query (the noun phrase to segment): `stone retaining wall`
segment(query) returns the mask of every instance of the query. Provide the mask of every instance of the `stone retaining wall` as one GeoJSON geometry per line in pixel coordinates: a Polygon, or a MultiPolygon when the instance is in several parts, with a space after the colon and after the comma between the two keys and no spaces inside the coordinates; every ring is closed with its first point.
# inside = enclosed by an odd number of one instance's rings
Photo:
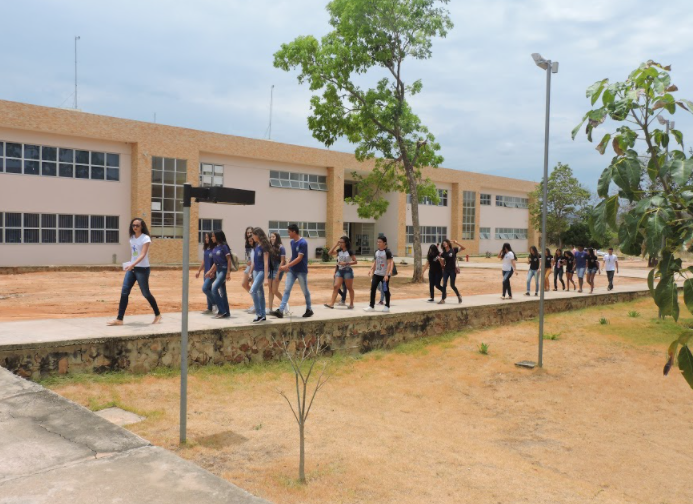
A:
{"type": "MultiPolygon", "coordinates": [[[[189,363],[199,365],[259,362],[275,359],[281,356],[281,347],[275,341],[304,338],[310,341],[320,336],[327,342],[329,352],[339,351],[362,353],[381,348],[390,348],[409,340],[470,328],[502,325],[532,318],[538,316],[539,302],[534,300],[525,302],[383,315],[366,315],[362,317],[324,321],[298,319],[290,324],[255,326],[189,332],[189,363]]],[[[0,346],[0,365],[23,377],[37,379],[50,375],[80,372],[102,372],[124,370],[136,373],[145,373],[159,366],[176,367],[180,365],[180,333],[156,335],[0,346]]],[[[633,300],[650,294],[646,291],[612,293],[563,299],[546,299],[545,313],[553,313],[633,300]]]]}

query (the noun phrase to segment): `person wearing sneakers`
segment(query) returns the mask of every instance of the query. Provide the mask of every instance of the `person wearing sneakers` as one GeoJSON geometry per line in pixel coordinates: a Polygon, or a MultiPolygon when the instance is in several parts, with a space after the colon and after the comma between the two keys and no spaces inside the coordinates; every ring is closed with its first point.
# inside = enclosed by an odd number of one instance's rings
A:
{"type": "Polygon", "coordinates": [[[595,252],[594,248],[588,248],[588,256],[586,261],[587,265],[587,281],[590,286],[590,293],[593,293],[595,286],[594,278],[597,273],[601,274],[601,270],[598,257],[595,252]]]}
{"type": "Polygon", "coordinates": [[[161,322],[162,318],[156,301],[149,289],[150,266],[148,253],[151,245],[151,240],[147,226],[142,218],[134,218],[130,224],[129,229],[131,256],[130,262],[124,264],[125,274],[122,286],[117,318],[106,324],[110,326],[118,326],[123,324],[124,315],[128,305],[129,295],[135,283],[138,283],[141,293],[149,303],[155,315],[152,324],[157,324],[161,322]]]}
{"type": "Polygon", "coordinates": [[[460,243],[454,240],[446,239],[442,242],[443,251],[440,258],[443,269],[442,299],[437,304],[444,304],[447,296],[447,291],[448,279],[450,282],[450,288],[454,291],[458,298],[458,303],[462,303],[462,298],[458,290],[455,285],[455,281],[458,269],[457,262],[457,253],[466,249],[460,243]],[[453,242],[457,247],[451,247],[453,242]]]}
{"type": "Polygon", "coordinates": [[[369,271],[371,278],[370,305],[364,309],[364,311],[375,312],[375,296],[379,286],[382,282],[385,296],[385,306],[382,312],[389,312],[391,295],[389,284],[394,264],[392,253],[387,247],[387,239],[383,234],[377,238],[377,245],[378,249],[375,253],[373,265],[369,271]]]}
{"type": "Polygon", "coordinates": [[[298,281],[305,298],[306,304],[306,311],[303,316],[305,318],[313,316],[310,293],[308,289],[307,281],[308,267],[308,245],[306,240],[300,236],[298,227],[295,223],[288,226],[288,232],[291,239],[290,246],[292,254],[292,258],[290,262],[280,267],[280,271],[287,272],[284,294],[279,308],[270,314],[278,318],[283,318],[290,297],[291,291],[296,280],[298,281]]]}
{"type": "Polygon", "coordinates": [[[578,284],[579,288],[578,292],[582,293],[583,289],[583,285],[585,273],[587,269],[587,261],[588,253],[584,250],[584,246],[580,245],[578,247],[578,251],[574,253],[575,260],[575,264],[578,277],[578,284]]]}
{"type": "Polygon", "coordinates": [[[618,272],[618,257],[613,253],[613,249],[614,248],[610,247],[607,254],[603,256],[604,264],[604,269],[605,269],[608,281],[608,286],[607,290],[613,290],[613,284],[614,274],[618,272]]]}
{"type": "Polygon", "coordinates": [[[222,230],[215,230],[212,235],[212,239],[215,245],[212,251],[213,261],[212,267],[205,276],[214,279],[212,286],[212,294],[214,302],[218,308],[218,313],[212,318],[230,318],[230,310],[226,287],[226,282],[230,279],[231,261],[231,251],[227,244],[225,234],[222,230]]]}
{"type": "Polygon", "coordinates": [[[443,274],[441,264],[439,260],[440,252],[436,244],[431,244],[427,256],[427,261],[424,265],[422,272],[424,274],[428,268],[429,273],[428,277],[429,281],[430,298],[428,300],[429,304],[435,302],[434,296],[436,288],[442,292],[443,289],[441,283],[443,274]]]}
{"type": "Polygon", "coordinates": [[[512,300],[512,293],[510,279],[516,269],[516,257],[509,243],[504,243],[502,249],[498,255],[502,262],[502,270],[503,280],[502,285],[503,293],[501,299],[506,300],[506,292],[507,294],[507,299],[512,300]]]}
{"type": "Polygon", "coordinates": [[[194,278],[199,278],[200,273],[203,273],[203,283],[202,290],[207,299],[207,309],[201,314],[211,315],[215,314],[213,308],[216,308],[212,294],[212,289],[213,279],[206,276],[212,266],[213,262],[212,250],[215,247],[211,237],[211,233],[205,232],[204,234],[203,249],[203,260],[194,278]]]}
{"type": "Polygon", "coordinates": [[[539,285],[540,267],[540,262],[541,258],[537,248],[533,244],[530,248],[530,253],[528,257],[529,270],[527,276],[527,287],[525,295],[530,297],[531,283],[533,277],[535,280],[535,296],[538,296],[539,285]]]}
{"type": "Polygon", "coordinates": [[[328,252],[332,256],[337,256],[337,270],[334,277],[334,285],[331,303],[326,303],[324,306],[333,310],[335,302],[343,283],[349,292],[350,302],[348,309],[354,309],[354,298],[353,281],[354,275],[352,266],[358,263],[351,247],[351,243],[348,236],[342,236],[334,247],[328,252]]]}

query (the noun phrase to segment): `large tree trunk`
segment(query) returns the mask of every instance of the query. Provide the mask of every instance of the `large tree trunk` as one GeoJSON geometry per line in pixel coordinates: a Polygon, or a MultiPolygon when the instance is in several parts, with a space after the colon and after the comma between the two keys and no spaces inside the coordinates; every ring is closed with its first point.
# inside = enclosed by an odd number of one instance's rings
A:
{"type": "Polygon", "coordinates": [[[407,177],[411,198],[411,208],[413,231],[414,272],[412,280],[415,284],[423,282],[422,263],[422,257],[420,231],[419,210],[417,184],[413,168],[405,165],[405,170],[407,177]]]}
{"type": "Polygon", "coordinates": [[[299,482],[305,483],[305,449],[304,425],[302,422],[299,426],[300,436],[300,449],[299,470],[299,482]]]}

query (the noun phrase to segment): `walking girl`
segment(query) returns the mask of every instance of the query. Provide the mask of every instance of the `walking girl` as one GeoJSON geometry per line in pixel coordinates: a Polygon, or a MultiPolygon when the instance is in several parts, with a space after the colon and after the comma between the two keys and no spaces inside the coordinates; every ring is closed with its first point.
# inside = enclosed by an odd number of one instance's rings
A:
{"type": "Polygon", "coordinates": [[[565,260],[561,249],[556,249],[554,257],[554,291],[557,291],[557,279],[560,280],[563,290],[565,290],[565,284],[563,278],[563,271],[565,260]]]}
{"type": "Polygon", "coordinates": [[[155,299],[149,289],[150,264],[148,254],[151,243],[148,229],[143,219],[136,218],[131,221],[129,228],[131,259],[125,269],[125,275],[122,287],[117,318],[106,325],[113,326],[122,325],[125,312],[127,308],[130,292],[135,283],[138,283],[141,293],[149,303],[155,315],[152,324],[157,324],[161,322],[162,318],[155,299]]]}
{"type": "Polygon", "coordinates": [[[377,245],[378,249],[375,253],[374,261],[368,275],[372,277],[371,281],[370,302],[368,307],[364,308],[364,311],[375,311],[375,297],[379,284],[383,283],[383,291],[385,295],[385,306],[382,312],[390,312],[390,305],[391,293],[389,283],[392,273],[394,265],[393,257],[391,252],[387,247],[387,239],[383,234],[377,238],[377,245]]]}
{"type": "Polygon", "coordinates": [[[502,261],[503,285],[503,293],[501,299],[506,300],[506,292],[508,297],[507,299],[511,300],[512,298],[510,279],[516,269],[516,258],[509,243],[504,243],[501,252],[497,255],[502,261]]]}
{"type": "Polygon", "coordinates": [[[253,253],[253,261],[254,265],[253,274],[253,282],[249,292],[253,298],[256,317],[253,321],[254,323],[266,321],[265,295],[264,284],[268,284],[269,257],[270,253],[271,245],[264,231],[260,227],[253,228],[253,239],[256,244],[253,253]]]}
{"type": "Polygon", "coordinates": [[[333,292],[330,304],[325,304],[326,307],[332,309],[343,283],[344,283],[349,294],[349,304],[348,309],[354,309],[354,295],[353,284],[354,274],[352,266],[358,263],[351,247],[350,239],[346,236],[342,236],[334,247],[328,252],[332,256],[337,256],[337,270],[335,274],[333,292]]]}
{"type": "Polygon", "coordinates": [[[546,248],[544,252],[543,258],[545,262],[544,268],[545,268],[544,286],[544,290],[549,292],[550,288],[550,278],[552,273],[553,257],[551,253],[550,249],[546,248]]]}
{"type": "Polygon", "coordinates": [[[213,263],[211,268],[206,275],[207,278],[214,279],[211,287],[213,300],[218,309],[218,313],[213,317],[218,319],[230,317],[230,309],[227,295],[226,282],[230,279],[231,261],[231,252],[226,242],[226,238],[224,232],[220,230],[215,230],[212,234],[212,239],[214,246],[212,250],[212,257],[213,263]]]}
{"type": "MultiPolygon", "coordinates": [[[[253,239],[253,227],[251,226],[246,228],[244,235],[245,249],[245,255],[246,269],[245,267],[242,283],[242,288],[249,293],[250,289],[250,283],[252,282],[253,268],[252,259],[253,261],[253,251],[256,245],[253,239]]],[[[254,313],[254,306],[246,310],[249,313],[254,313]]]]}
{"type": "Polygon", "coordinates": [[[574,255],[571,251],[567,250],[564,253],[564,259],[566,267],[566,274],[567,290],[570,291],[571,282],[573,286],[573,290],[577,290],[577,287],[573,278],[575,271],[575,259],[574,255]]]}
{"type": "Polygon", "coordinates": [[[601,270],[598,257],[595,252],[595,248],[591,248],[588,250],[587,263],[587,281],[591,288],[590,293],[593,293],[595,286],[594,278],[597,273],[601,274],[601,270]]]}
{"type": "Polygon", "coordinates": [[[203,260],[194,278],[199,278],[200,273],[202,272],[204,281],[203,282],[202,290],[207,299],[207,309],[201,313],[204,314],[213,314],[213,307],[215,306],[211,288],[213,283],[213,279],[207,277],[207,274],[212,267],[213,263],[212,250],[214,247],[211,236],[211,233],[204,233],[203,252],[203,260]]]}
{"type": "Polygon", "coordinates": [[[454,240],[446,239],[442,242],[443,250],[440,257],[441,264],[443,267],[443,274],[442,297],[438,304],[444,304],[448,293],[446,292],[448,280],[450,280],[450,286],[457,296],[458,300],[458,303],[462,303],[462,298],[458,290],[455,285],[456,276],[458,271],[457,262],[457,253],[466,249],[460,243],[454,240]],[[456,243],[457,247],[452,248],[452,243],[456,243]]]}
{"type": "Polygon", "coordinates": [[[532,278],[535,278],[535,296],[538,296],[539,284],[540,270],[540,262],[541,258],[536,247],[532,245],[530,248],[530,253],[528,257],[528,263],[530,267],[527,276],[527,289],[525,295],[530,297],[531,283],[532,278]]]}
{"type": "Polygon", "coordinates": [[[427,261],[423,268],[424,273],[428,268],[429,274],[428,273],[429,283],[430,297],[428,300],[429,303],[433,303],[435,294],[434,288],[443,292],[443,288],[441,285],[443,274],[442,266],[439,260],[440,252],[436,244],[431,244],[427,256],[427,261]]]}
{"type": "Polygon", "coordinates": [[[282,296],[279,292],[279,286],[284,272],[280,271],[280,267],[286,264],[286,252],[281,240],[280,234],[273,232],[270,235],[270,245],[271,243],[270,256],[269,283],[269,311],[273,311],[273,300],[275,296],[280,300],[282,296]]]}

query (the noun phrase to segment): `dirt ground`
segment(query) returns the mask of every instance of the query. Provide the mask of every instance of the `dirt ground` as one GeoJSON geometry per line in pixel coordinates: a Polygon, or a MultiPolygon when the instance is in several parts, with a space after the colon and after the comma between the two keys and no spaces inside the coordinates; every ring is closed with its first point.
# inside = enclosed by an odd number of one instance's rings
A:
{"type": "MultiPolygon", "coordinates": [[[[115,316],[117,312],[123,273],[119,271],[92,271],[88,272],[40,272],[9,275],[0,275],[0,322],[17,320],[109,316],[115,316]]],[[[181,312],[181,270],[151,268],[150,288],[162,312],[181,312]]],[[[463,269],[457,280],[457,286],[463,296],[501,292],[501,271],[484,269],[463,269]]],[[[309,268],[309,286],[313,305],[320,307],[331,299],[334,266],[309,268]]],[[[399,275],[393,278],[391,285],[392,297],[403,299],[428,297],[428,284],[411,284],[412,266],[398,265],[399,275]]],[[[242,272],[231,273],[227,287],[231,308],[238,309],[252,306],[251,297],[241,288],[242,272]]],[[[369,266],[355,268],[355,302],[368,302],[370,292],[369,266]]],[[[202,310],[206,309],[206,298],[201,291],[202,277],[196,279],[193,271],[190,275],[190,310],[202,310]]],[[[152,313],[149,305],[139,293],[139,289],[136,285],[131,292],[127,315],[152,313]]],[[[522,295],[526,288],[526,273],[521,271],[511,279],[514,295],[522,295]]],[[[299,287],[296,283],[290,299],[298,305],[305,304],[299,287]]],[[[618,283],[644,283],[642,279],[617,278],[618,283]]],[[[597,275],[597,287],[606,285],[606,275],[597,275]]],[[[278,307],[280,300],[274,300],[274,308],[278,307]]],[[[283,294],[284,280],[279,289],[283,294]]]]}
{"type": "Polygon", "coordinates": [[[651,299],[646,300],[548,316],[545,330],[559,339],[544,341],[544,368],[531,371],[513,366],[514,361],[536,358],[536,324],[532,321],[445,337],[428,344],[411,343],[389,352],[377,351],[361,357],[332,360],[334,375],[318,396],[307,425],[307,485],[297,485],[298,433],[292,414],[277,390],[291,391],[293,376],[280,364],[244,368],[200,368],[189,380],[189,446],[178,448],[178,377],[174,375],[89,379],[49,384],[56,392],[94,409],[114,404],[148,417],[128,428],[157,445],[165,447],[245,489],[279,504],[348,503],[412,504],[431,503],[599,503],[688,504],[692,501],[690,441],[693,437],[693,392],[675,369],[670,377],[662,377],[665,349],[681,329],[670,321],[658,322],[651,299]],[[489,356],[476,352],[481,341],[489,345],[489,356]],[[607,317],[609,325],[599,325],[599,317],[607,317]]]}

